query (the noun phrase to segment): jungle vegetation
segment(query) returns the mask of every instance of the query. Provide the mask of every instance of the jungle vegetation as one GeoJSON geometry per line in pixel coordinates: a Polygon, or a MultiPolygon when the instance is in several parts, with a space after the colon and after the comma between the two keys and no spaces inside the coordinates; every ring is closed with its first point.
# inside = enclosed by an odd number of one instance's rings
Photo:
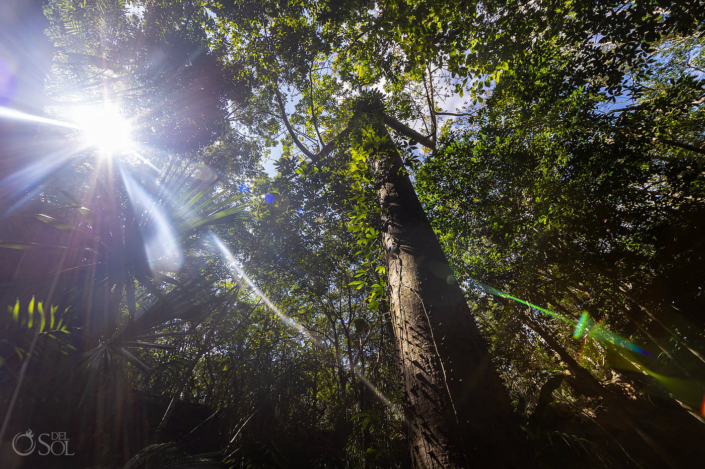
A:
{"type": "Polygon", "coordinates": [[[0,458],[4,467],[179,468],[698,468],[705,455],[705,198],[705,6],[690,0],[603,1],[275,0],[7,0],[0,9],[0,458]],[[73,455],[18,454],[18,442],[62,431],[73,455]]]}

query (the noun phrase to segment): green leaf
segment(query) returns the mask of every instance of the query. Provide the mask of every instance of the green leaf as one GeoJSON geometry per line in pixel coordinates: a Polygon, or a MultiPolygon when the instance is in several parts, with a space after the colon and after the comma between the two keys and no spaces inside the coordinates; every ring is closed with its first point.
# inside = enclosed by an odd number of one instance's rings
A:
{"type": "Polygon", "coordinates": [[[240,194],[230,197],[220,202],[215,203],[226,194],[232,191],[232,189],[227,189],[215,195],[204,202],[198,207],[197,206],[196,212],[199,212],[211,204],[216,203],[207,210],[212,213],[224,206],[234,203],[241,200],[243,196],[240,194]]]}
{"type": "Polygon", "coordinates": [[[31,244],[9,243],[4,242],[0,243],[0,248],[23,250],[35,249],[35,248],[39,247],[39,245],[31,244]]]}
{"type": "Polygon", "coordinates": [[[193,225],[193,228],[226,222],[226,220],[222,220],[221,219],[225,217],[232,216],[237,220],[244,220],[248,218],[246,210],[244,206],[237,206],[224,211],[220,212],[205,219],[200,222],[193,225]],[[220,222],[217,220],[221,220],[220,222]]]}
{"type": "Polygon", "coordinates": [[[0,242],[0,248],[12,249],[21,250],[46,250],[50,251],[71,249],[74,250],[83,250],[89,252],[93,252],[93,250],[87,247],[74,248],[70,248],[66,246],[60,246],[40,244],[36,243],[20,242],[13,242],[10,241],[6,242],[0,242]]]}
{"type": "Polygon", "coordinates": [[[55,321],[55,314],[58,309],[58,306],[50,306],[50,327],[49,325],[50,330],[53,330],[55,321]]]}
{"type": "Polygon", "coordinates": [[[12,311],[13,319],[16,322],[20,321],[19,320],[19,315],[20,305],[19,300],[18,298],[15,304],[13,309],[12,307],[12,311]]]}
{"type": "Polygon", "coordinates": [[[28,308],[28,328],[32,328],[33,324],[34,309],[35,299],[34,295],[30,301],[28,308]]]}
{"type": "Polygon", "coordinates": [[[67,225],[52,217],[44,214],[37,214],[33,216],[39,220],[48,224],[58,229],[63,230],[74,230],[75,228],[69,225],[67,225]]]}
{"type": "Polygon", "coordinates": [[[46,317],[43,306],[42,302],[39,302],[37,306],[41,317],[40,328],[39,332],[43,332],[45,328],[46,324],[46,317]]]}
{"type": "Polygon", "coordinates": [[[192,192],[182,197],[179,201],[182,202],[189,200],[184,206],[175,213],[174,217],[180,217],[190,212],[190,208],[196,204],[202,197],[214,187],[215,183],[212,183],[192,197],[190,198],[192,192]]]}
{"type": "Polygon", "coordinates": [[[151,372],[151,368],[145,364],[128,351],[122,348],[118,348],[119,352],[123,354],[127,359],[127,360],[136,365],[144,371],[147,372],[151,372]]]}

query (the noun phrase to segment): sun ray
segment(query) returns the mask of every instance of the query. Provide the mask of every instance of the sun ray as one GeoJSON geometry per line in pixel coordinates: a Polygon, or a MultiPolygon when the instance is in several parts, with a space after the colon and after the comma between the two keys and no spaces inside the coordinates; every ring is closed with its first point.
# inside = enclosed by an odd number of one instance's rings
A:
{"type": "MultiPolygon", "coordinates": [[[[217,248],[226,260],[228,269],[234,274],[243,279],[245,282],[255,293],[280,319],[286,326],[295,330],[316,346],[323,347],[322,343],[305,329],[297,321],[280,311],[254,283],[238,264],[233,255],[220,238],[213,234],[211,237],[217,248]]],[[[382,403],[392,410],[397,417],[404,418],[401,410],[387,399],[385,395],[377,388],[351,363],[351,370],[360,381],[373,392],[382,403]]]]}
{"type": "Polygon", "coordinates": [[[143,188],[120,167],[120,171],[129,199],[139,213],[147,214],[149,221],[140,223],[145,245],[145,252],[152,272],[165,271],[178,272],[183,262],[183,256],[173,228],[163,210],[143,188]]]}
{"type": "Polygon", "coordinates": [[[80,130],[80,126],[74,123],[61,121],[53,119],[29,114],[10,108],[0,106],[0,118],[4,119],[36,123],[80,130]]]}

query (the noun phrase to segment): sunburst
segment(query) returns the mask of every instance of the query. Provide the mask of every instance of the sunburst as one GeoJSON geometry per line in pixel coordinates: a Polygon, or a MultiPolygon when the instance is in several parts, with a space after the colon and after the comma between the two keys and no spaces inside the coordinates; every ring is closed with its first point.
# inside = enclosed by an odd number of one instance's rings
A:
{"type": "Polygon", "coordinates": [[[132,138],[132,127],[129,120],[125,118],[113,103],[105,103],[98,107],[79,107],[72,114],[73,119],[81,130],[85,144],[98,150],[101,156],[110,157],[122,153],[130,151],[134,145],[132,138]]]}

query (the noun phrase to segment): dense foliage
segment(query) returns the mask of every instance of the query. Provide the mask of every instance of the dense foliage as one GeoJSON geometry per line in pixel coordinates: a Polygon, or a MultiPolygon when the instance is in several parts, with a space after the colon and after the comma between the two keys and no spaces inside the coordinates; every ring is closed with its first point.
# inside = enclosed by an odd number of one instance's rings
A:
{"type": "MultiPolygon", "coordinates": [[[[493,361],[460,371],[473,383],[484,368],[496,368],[516,411],[508,416],[531,453],[525,467],[694,467],[702,456],[705,431],[705,263],[705,195],[703,9],[699,2],[482,2],[230,1],[12,0],[0,55],[0,364],[0,459],[10,467],[47,467],[42,455],[20,456],[11,447],[15,434],[66,431],[76,455],[51,460],[52,467],[365,467],[426,467],[409,437],[413,423],[403,375],[419,363],[401,358],[389,263],[401,250],[387,243],[390,223],[379,200],[380,172],[374,151],[388,143],[397,149],[409,174],[454,273],[436,274],[465,294],[493,361]],[[131,147],[109,149],[85,138],[81,109],[116,107],[132,126],[131,147]],[[389,138],[378,132],[383,123],[393,130],[389,138]],[[268,158],[276,157],[275,169],[263,170],[268,158]]],[[[448,446],[446,452],[473,453],[448,446]]]]}

